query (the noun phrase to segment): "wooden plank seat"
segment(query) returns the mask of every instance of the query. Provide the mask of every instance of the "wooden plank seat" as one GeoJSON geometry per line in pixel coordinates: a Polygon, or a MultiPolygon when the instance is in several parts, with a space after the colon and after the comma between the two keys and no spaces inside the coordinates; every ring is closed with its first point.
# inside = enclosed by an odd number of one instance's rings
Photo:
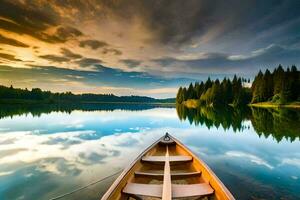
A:
{"type": "Polygon", "coordinates": [[[161,198],[162,196],[162,191],[163,189],[162,185],[154,184],[147,184],[131,183],[127,183],[123,190],[122,189],[123,193],[136,196],[143,196],[156,197],[161,198]]]}
{"type": "MultiPolygon", "coordinates": [[[[206,183],[201,183],[199,184],[189,184],[185,185],[177,184],[172,184],[172,198],[176,198],[193,197],[210,195],[214,193],[214,191],[210,185],[206,183]]],[[[128,183],[127,184],[123,189],[123,193],[130,195],[137,196],[141,196],[156,197],[161,198],[162,196],[163,185],[150,184],[128,183]]]]}
{"type": "Polygon", "coordinates": [[[205,196],[213,194],[214,192],[213,188],[208,184],[206,183],[202,183],[198,184],[192,184],[184,185],[176,184],[172,184],[172,197],[175,198],[192,197],[205,196]]]}
{"type": "MultiPolygon", "coordinates": [[[[174,173],[174,172],[172,173],[171,171],[171,177],[175,177],[173,178],[180,177],[191,177],[200,176],[201,174],[200,170],[195,172],[180,172],[174,173]]],[[[159,177],[163,177],[164,174],[163,173],[159,173],[147,172],[136,171],[135,174],[137,176],[144,176],[159,177]]]]}
{"type": "MultiPolygon", "coordinates": [[[[166,157],[164,156],[144,156],[143,158],[142,156],[142,161],[147,162],[159,163],[163,163],[163,165],[166,159],[166,157]]],[[[169,162],[172,163],[183,162],[187,162],[192,161],[193,158],[190,156],[169,156],[169,162]]]]}

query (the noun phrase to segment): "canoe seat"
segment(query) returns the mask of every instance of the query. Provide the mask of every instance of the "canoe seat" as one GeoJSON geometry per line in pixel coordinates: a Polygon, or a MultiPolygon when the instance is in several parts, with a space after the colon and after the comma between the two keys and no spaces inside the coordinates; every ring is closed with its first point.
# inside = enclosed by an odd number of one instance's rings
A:
{"type": "MultiPolygon", "coordinates": [[[[195,197],[200,196],[204,196],[208,195],[213,194],[214,191],[209,184],[205,183],[200,183],[202,184],[192,184],[184,185],[176,184],[172,184],[172,198],[195,197]]],[[[123,190],[123,193],[130,195],[139,196],[143,196],[156,197],[161,198],[162,196],[162,185],[150,184],[149,184],[128,183],[127,183],[123,190]]]]}
{"type": "Polygon", "coordinates": [[[162,185],[154,184],[145,184],[131,183],[127,183],[122,192],[131,195],[137,195],[153,197],[158,197],[158,198],[162,197],[162,185]]]}
{"type": "MultiPolygon", "coordinates": [[[[200,176],[201,174],[201,172],[197,171],[195,172],[185,172],[175,173],[171,173],[171,177],[175,177],[173,178],[180,177],[189,177],[200,176]]],[[[137,176],[146,176],[159,177],[163,177],[164,175],[163,173],[159,173],[145,172],[136,171],[135,174],[137,176]]]]}
{"type": "MultiPolygon", "coordinates": [[[[164,163],[166,158],[165,156],[144,156],[143,158],[142,156],[142,161],[149,162],[160,163],[164,163]]],[[[190,156],[169,156],[169,161],[170,163],[183,162],[187,162],[192,161],[193,158],[190,156]]]]}
{"type": "Polygon", "coordinates": [[[176,184],[172,184],[172,197],[175,198],[191,197],[204,196],[213,194],[214,190],[213,189],[209,184],[205,183],[202,183],[198,184],[192,184],[184,185],[176,184]]]}

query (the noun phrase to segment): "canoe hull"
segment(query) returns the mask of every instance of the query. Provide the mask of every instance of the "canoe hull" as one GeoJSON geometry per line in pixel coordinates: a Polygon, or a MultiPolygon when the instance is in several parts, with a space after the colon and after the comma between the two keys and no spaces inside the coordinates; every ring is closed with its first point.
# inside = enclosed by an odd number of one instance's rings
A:
{"type": "MultiPolygon", "coordinates": [[[[150,189],[150,186],[156,188],[155,193],[160,192],[159,185],[162,187],[164,178],[163,159],[165,146],[168,146],[170,157],[169,157],[172,181],[172,190],[173,197],[180,197],[184,195],[190,195],[196,189],[195,195],[202,188],[211,188],[214,193],[209,192],[209,189],[202,194],[207,194],[211,199],[222,200],[234,200],[233,196],[225,186],[208,166],[189,149],[174,137],[167,135],[170,137],[171,141],[164,142],[165,136],[159,139],[151,145],[136,158],[121,174],[114,182],[101,199],[102,200],[109,200],[128,199],[128,194],[132,194],[127,187],[134,185],[134,187],[138,186],[142,186],[149,183],[149,191],[142,191],[137,195],[137,199],[143,197],[143,193],[149,195],[151,194],[150,190],[154,193],[154,189],[150,189]],[[181,191],[186,190],[186,194],[181,191]],[[125,192],[123,188],[127,189],[125,192]]],[[[139,189],[138,187],[137,191],[146,189],[139,189]]],[[[136,195],[129,195],[134,197],[136,195]]],[[[183,199],[189,199],[188,197],[183,199]]]]}

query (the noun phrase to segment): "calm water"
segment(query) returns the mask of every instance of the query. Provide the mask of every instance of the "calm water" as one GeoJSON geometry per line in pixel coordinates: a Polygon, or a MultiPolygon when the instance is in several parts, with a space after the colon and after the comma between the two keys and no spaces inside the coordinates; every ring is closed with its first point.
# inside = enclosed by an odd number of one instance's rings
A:
{"type": "MultiPolygon", "coordinates": [[[[300,111],[280,110],[275,111],[258,109],[233,110],[229,108],[221,110],[204,109],[196,110],[190,110],[182,108],[157,108],[149,106],[133,106],[107,105],[87,106],[65,108],[53,107],[6,107],[0,108],[0,199],[7,200],[19,199],[38,200],[50,199],[116,172],[128,165],[143,149],[167,132],[175,136],[191,149],[209,165],[238,199],[300,199],[300,111]]],[[[116,177],[116,176],[63,199],[99,199],[116,177]]]]}

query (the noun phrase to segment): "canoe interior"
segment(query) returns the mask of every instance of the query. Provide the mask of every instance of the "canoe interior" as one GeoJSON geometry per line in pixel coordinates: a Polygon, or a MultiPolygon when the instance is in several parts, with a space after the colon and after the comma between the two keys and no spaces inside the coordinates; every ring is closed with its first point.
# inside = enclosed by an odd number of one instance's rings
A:
{"type": "Polygon", "coordinates": [[[185,185],[206,183],[213,189],[213,193],[209,195],[201,196],[177,198],[180,199],[199,199],[220,200],[235,199],[216,176],[203,161],[199,159],[189,150],[177,140],[170,136],[173,142],[169,144],[162,143],[162,138],[156,142],[143,152],[118,178],[102,198],[102,200],[111,199],[109,200],[128,199],[161,199],[161,198],[137,195],[129,195],[122,192],[127,183],[163,185],[164,175],[164,162],[159,161],[155,162],[149,161],[152,158],[158,158],[153,156],[160,156],[162,159],[166,154],[166,146],[168,146],[168,151],[170,158],[176,156],[180,156],[179,162],[170,159],[171,181],[172,184],[185,185]],[[192,160],[186,160],[181,158],[187,158],[192,156],[192,160]],[[142,160],[148,158],[150,159],[147,162],[142,160]]]}

